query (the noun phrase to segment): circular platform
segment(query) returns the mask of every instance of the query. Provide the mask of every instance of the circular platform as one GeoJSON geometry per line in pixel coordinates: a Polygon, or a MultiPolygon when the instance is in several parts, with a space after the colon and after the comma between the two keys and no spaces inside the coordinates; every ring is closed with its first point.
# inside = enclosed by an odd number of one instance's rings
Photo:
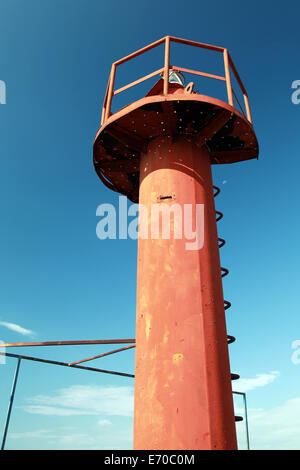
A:
{"type": "Polygon", "coordinates": [[[185,136],[194,140],[201,145],[206,145],[210,155],[212,164],[223,164],[258,158],[258,143],[252,124],[235,108],[220,100],[193,92],[189,93],[182,86],[175,86],[167,96],[161,94],[149,95],[123,108],[109,117],[103,126],[99,129],[94,142],[93,154],[95,170],[102,181],[107,187],[125,195],[134,202],[138,202],[139,182],[139,160],[142,152],[146,152],[148,143],[156,138],[165,136],[174,141],[177,136],[185,136]]]}

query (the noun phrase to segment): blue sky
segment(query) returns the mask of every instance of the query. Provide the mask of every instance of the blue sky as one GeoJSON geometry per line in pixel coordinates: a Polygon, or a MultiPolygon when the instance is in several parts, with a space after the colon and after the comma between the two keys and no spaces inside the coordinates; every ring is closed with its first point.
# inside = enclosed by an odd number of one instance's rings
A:
{"type": "MultiPolygon", "coordinates": [[[[92,144],[100,122],[101,107],[112,62],[168,34],[228,48],[248,91],[255,130],[260,146],[260,160],[213,167],[214,183],[223,189],[216,201],[216,208],[225,214],[219,225],[219,235],[228,241],[221,253],[222,264],[231,270],[224,282],[225,298],[233,303],[227,315],[228,332],[238,338],[230,348],[231,369],[242,376],[233,388],[247,391],[251,447],[267,449],[298,449],[300,440],[300,366],[292,362],[292,342],[300,338],[299,305],[299,132],[300,106],[292,103],[292,81],[299,79],[299,2],[289,0],[284,6],[268,1],[243,4],[237,1],[148,2],[39,0],[1,0],[0,57],[0,79],[6,83],[6,105],[0,105],[1,153],[0,192],[1,227],[0,232],[0,339],[6,342],[135,337],[136,242],[132,240],[99,240],[96,236],[96,207],[102,203],[118,204],[118,196],[102,185],[94,170],[92,162],[92,144]],[[22,327],[25,331],[12,327],[8,322],[22,327]]],[[[123,449],[132,447],[132,413],[133,379],[43,365],[23,361],[7,443],[7,449],[123,449]]],[[[176,46],[172,58],[177,64],[219,74],[221,65],[214,56],[176,46]]],[[[104,346],[27,349],[25,353],[69,362],[107,351],[104,346]]],[[[121,69],[117,81],[120,86],[161,66],[162,56],[159,49],[121,69]]],[[[7,359],[6,365],[0,365],[0,425],[3,429],[15,364],[15,359],[7,359]]],[[[95,366],[134,373],[134,354],[133,350],[95,361],[95,366]]],[[[151,83],[126,94],[117,105],[143,95],[151,83]]],[[[240,449],[245,447],[243,423],[238,423],[240,449]]],[[[213,86],[204,80],[199,86],[206,90],[213,86]]]]}

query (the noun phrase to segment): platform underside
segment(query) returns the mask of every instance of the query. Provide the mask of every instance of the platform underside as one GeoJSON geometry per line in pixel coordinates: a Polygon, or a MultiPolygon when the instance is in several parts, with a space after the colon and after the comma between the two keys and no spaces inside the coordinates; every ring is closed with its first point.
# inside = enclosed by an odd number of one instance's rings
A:
{"type": "Polygon", "coordinates": [[[209,152],[212,164],[218,164],[233,163],[251,159],[258,158],[258,143],[251,123],[240,113],[234,108],[220,100],[195,93],[177,93],[179,94],[149,96],[137,101],[113,114],[100,129],[95,139],[93,152],[95,169],[102,182],[111,189],[125,195],[134,202],[138,202],[139,182],[139,162],[141,153],[146,152],[148,143],[159,137],[166,136],[172,142],[181,135],[194,140],[199,145],[206,145],[209,152]]]}

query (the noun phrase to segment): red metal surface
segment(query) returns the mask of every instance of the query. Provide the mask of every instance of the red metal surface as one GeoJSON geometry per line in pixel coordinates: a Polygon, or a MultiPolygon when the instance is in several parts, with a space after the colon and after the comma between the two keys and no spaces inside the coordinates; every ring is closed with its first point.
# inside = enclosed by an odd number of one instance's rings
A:
{"type": "Polygon", "coordinates": [[[236,449],[236,439],[227,343],[220,264],[209,154],[205,149],[183,137],[172,144],[167,138],[159,138],[151,144],[141,161],[140,203],[148,208],[157,201],[157,196],[175,194],[177,204],[205,204],[205,235],[203,249],[187,252],[184,239],[139,240],[138,253],[135,394],[134,449],[236,449]]]}
{"type": "Polygon", "coordinates": [[[196,42],[169,36],[167,36],[113,63],[105,96],[102,113],[101,126],[94,142],[94,165],[99,178],[108,188],[125,195],[134,202],[138,202],[139,182],[139,164],[142,153],[153,139],[163,135],[175,136],[181,134],[193,136],[220,114],[228,111],[227,119],[215,129],[214,133],[206,143],[212,164],[232,163],[258,157],[258,144],[253,128],[249,102],[246,90],[226,48],[196,42]],[[214,53],[222,53],[224,61],[224,77],[206,72],[170,65],[170,47],[173,42],[210,50],[214,53]],[[163,67],[151,73],[115,90],[114,86],[117,69],[122,64],[164,43],[164,62],[163,67]],[[169,70],[181,71],[226,82],[228,104],[216,98],[199,94],[188,88],[176,87],[168,82],[169,70]],[[114,96],[160,73],[162,77],[146,97],[128,105],[112,114],[111,105],[114,96]],[[235,76],[244,98],[244,110],[232,88],[231,71],[235,76]],[[234,106],[235,95],[240,111],[234,106]],[[185,111],[191,109],[188,120],[185,111]],[[184,125],[179,126],[179,121],[183,121],[184,125]]]}
{"type": "Polygon", "coordinates": [[[153,88],[153,93],[129,105],[110,116],[100,128],[94,143],[94,163],[96,171],[100,178],[109,188],[128,196],[133,202],[138,202],[139,182],[139,164],[142,153],[147,149],[148,143],[161,136],[170,136],[174,138],[178,135],[184,135],[194,138],[203,138],[209,152],[211,164],[233,163],[258,157],[258,144],[252,124],[235,108],[218,99],[187,91],[178,85],[169,84],[169,92],[166,97],[163,93],[164,80],[160,80],[153,88]],[[208,127],[214,131],[208,133],[208,127]]]}
{"type": "MultiPolygon", "coordinates": [[[[223,298],[222,279],[229,271],[220,267],[219,249],[225,242],[217,236],[216,219],[220,221],[220,212],[215,212],[211,164],[233,163],[258,157],[258,145],[252,123],[247,94],[227,49],[167,36],[113,64],[103,106],[102,123],[94,143],[94,163],[97,174],[107,187],[124,195],[147,208],[149,214],[153,205],[177,203],[182,209],[185,204],[204,204],[204,245],[195,250],[187,251],[185,238],[140,238],[138,249],[135,397],[134,420],[134,449],[170,449],[174,450],[219,449],[237,449],[231,381],[238,378],[238,374],[230,374],[228,344],[235,340],[226,333],[225,311],[231,304],[223,298]],[[224,60],[224,77],[170,65],[170,42],[176,42],[222,53],[224,60]],[[113,90],[117,66],[161,44],[165,45],[164,64],[163,68],[118,89],[113,90]],[[186,71],[226,82],[228,102],[194,92],[192,82],[185,87],[168,81],[170,70],[186,71]],[[162,77],[143,98],[111,114],[111,104],[114,95],[159,73],[162,77]],[[245,110],[238,111],[234,105],[231,71],[235,76],[244,96],[245,110]]],[[[151,224],[150,216],[147,220],[148,228],[151,224]]]]}

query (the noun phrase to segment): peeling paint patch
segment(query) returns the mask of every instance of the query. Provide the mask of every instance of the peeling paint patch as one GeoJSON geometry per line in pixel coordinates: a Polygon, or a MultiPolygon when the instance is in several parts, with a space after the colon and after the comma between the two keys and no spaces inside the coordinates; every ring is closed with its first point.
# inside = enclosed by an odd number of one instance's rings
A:
{"type": "Polygon", "coordinates": [[[148,340],[149,336],[151,328],[151,324],[152,316],[148,314],[146,314],[146,319],[145,317],[146,325],[146,336],[148,340]]]}
{"type": "Polygon", "coordinates": [[[168,339],[168,337],[170,333],[168,330],[164,335],[163,339],[163,343],[167,343],[168,339]]]}
{"type": "Polygon", "coordinates": [[[147,295],[141,295],[140,300],[140,309],[145,309],[147,306],[148,302],[147,299],[148,301],[147,295]]]}
{"type": "Polygon", "coordinates": [[[150,355],[150,359],[152,360],[156,358],[157,354],[156,347],[155,349],[151,351],[150,355]]]}
{"type": "Polygon", "coordinates": [[[169,255],[172,257],[176,256],[175,255],[175,251],[174,244],[173,244],[169,246],[169,255]]]}
{"type": "Polygon", "coordinates": [[[176,353],[178,354],[174,354],[173,357],[173,362],[174,364],[178,364],[182,361],[183,357],[183,354],[181,353],[176,353]]]}

